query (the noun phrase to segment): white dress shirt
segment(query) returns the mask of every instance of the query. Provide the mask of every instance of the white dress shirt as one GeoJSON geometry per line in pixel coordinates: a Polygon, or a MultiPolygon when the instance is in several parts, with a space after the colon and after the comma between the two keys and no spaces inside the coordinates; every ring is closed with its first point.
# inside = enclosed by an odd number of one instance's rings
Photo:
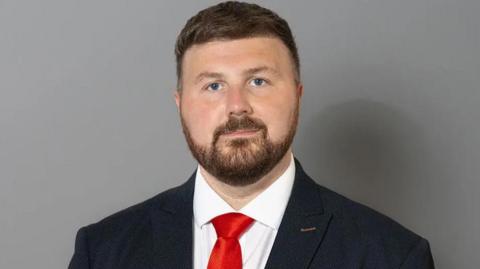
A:
{"type": "Polygon", "coordinates": [[[194,234],[194,269],[206,269],[207,267],[210,255],[217,238],[215,229],[210,220],[219,215],[231,212],[239,212],[254,219],[253,223],[243,234],[239,239],[242,255],[243,269],[257,269],[264,268],[271,250],[288,201],[293,186],[295,171],[295,165],[293,156],[292,154],[290,163],[285,172],[265,190],[241,209],[236,211],[219,196],[208,184],[197,168],[196,174],[193,206],[194,214],[193,228],[194,234]]]}

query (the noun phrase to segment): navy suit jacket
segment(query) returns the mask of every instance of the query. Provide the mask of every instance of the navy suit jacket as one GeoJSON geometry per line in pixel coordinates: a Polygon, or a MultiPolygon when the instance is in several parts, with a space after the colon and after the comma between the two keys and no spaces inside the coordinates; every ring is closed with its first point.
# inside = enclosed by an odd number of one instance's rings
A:
{"type": "MultiPolygon", "coordinates": [[[[434,267],[429,245],[426,240],[406,229],[391,219],[344,197],[315,183],[303,170],[296,160],[296,173],[293,189],[266,266],[270,269],[296,269],[311,268],[320,269],[361,268],[365,269],[376,268],[429,269],[434,267]]],[[[68,269],[191,269],[193,260],[193,200],[195,172],[187,182],[180,186],[164,192],[142,203],[126,209],[99,222],[82,228],[78,232],[75,245],[75,251],[68,269]]]]}

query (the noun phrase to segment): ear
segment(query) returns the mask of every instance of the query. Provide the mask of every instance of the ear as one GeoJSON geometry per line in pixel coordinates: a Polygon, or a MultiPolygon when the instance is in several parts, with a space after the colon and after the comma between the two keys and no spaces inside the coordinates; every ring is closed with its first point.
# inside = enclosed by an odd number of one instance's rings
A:
{"type": "Polygon", "coordinates": [[[174,93],[175,102],[177,107],[177,110],[180,110],[181,92],[180,94],[179,90],[175,90],[174,93]]]}
{"type": "Polygon", "coordinates": [[[177,90],[176,89],[173,93],[173,95],[175,98],[175,103],[177,106],[177,111],[180,112],[180,103],[182,100],[182,93],[181,93],[177,90]]]}
{"type": "Polygon", "coordinates": [[[300,100],[303,95],[303,85],[302,83],[298,83],[297,87],[296,91],[297,89],[297,94],[299,98],[300,100]]]}

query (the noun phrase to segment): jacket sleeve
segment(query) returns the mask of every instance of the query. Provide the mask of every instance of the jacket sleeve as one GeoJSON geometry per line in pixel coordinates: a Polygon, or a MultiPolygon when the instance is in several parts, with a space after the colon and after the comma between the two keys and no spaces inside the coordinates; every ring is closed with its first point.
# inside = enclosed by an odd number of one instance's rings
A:
{"type": "Polygon", "coordinates": [[[85,226],[78,231],[75,242],[75,248],[73,256],[68,267],[68,269],[90,269],[89,260],[88,239],[86,230],[85,226]]]}
{"type": "Polygon", "coordinates": [[[422,238],[412,249],[403,263],[400,268],[403,269],[434,269],[434,264],[431,252],[428,241],[422,238]]]}

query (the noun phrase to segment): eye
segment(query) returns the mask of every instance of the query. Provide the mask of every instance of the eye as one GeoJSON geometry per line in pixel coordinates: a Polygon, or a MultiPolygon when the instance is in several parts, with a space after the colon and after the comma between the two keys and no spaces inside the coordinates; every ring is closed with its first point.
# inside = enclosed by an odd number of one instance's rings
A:
{"type": "Polygon", "coordinates": [[[263,86],[266,82],[267,81],[261,78],[256,78],[252,80],[251,80],[250,84],[254,86],[263,86]]]}
{"type": "Polygon", "coordinates": [[[207,90],[216,91],[220,90],[222,87],[222,85],[221,84],[217,82],[214,82],[207,85],[207,90]]]}

